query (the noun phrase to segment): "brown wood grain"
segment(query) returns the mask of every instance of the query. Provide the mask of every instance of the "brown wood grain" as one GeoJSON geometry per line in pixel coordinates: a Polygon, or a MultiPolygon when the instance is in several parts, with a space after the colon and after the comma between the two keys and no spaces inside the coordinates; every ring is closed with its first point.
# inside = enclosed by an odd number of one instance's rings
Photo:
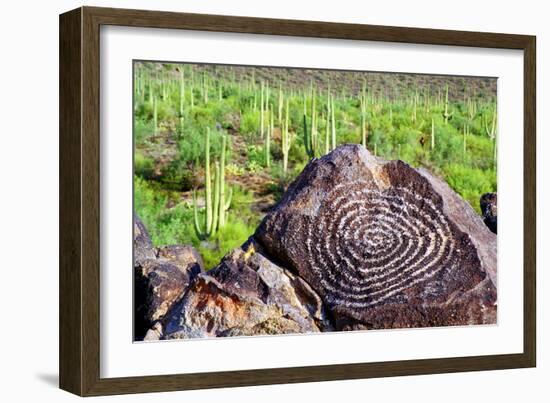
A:
{"type": "Polygon", "coordinates": [[[81,340],[82,329],[81,298],[82,271],[80,266],[81,256],[81,231],[80,218],[82,214],[80,202],[81,194],[81,109],[81,36],[80,31],[81,9],[60,15],[59,90],[60,94],[59,113],[59,170],[60,189],[59,220],[60,233],[59,238],[59,260],[60,264],[59,283],[59,324],[60,328],[59,353],[59,377],[60,387],[77,394],[81,394],[82,361],[81,354],[83,347],[81,340]]]}
{"type": "Polygon", "coordinates": [[[535,308],[536,260],[536,152],[535,133],[536,93],[536,45],[534,36],[350,24],[149,11],[83,7],[60,15],[60,303],[60,388],[83,396],[240,386],[336,380],[531,367],[536,364],[536,312],[535,308]],[[326,38],[492,48],[519,49],[524,51],[524,337],[524,353],[514,354],[302,367],[122,378],[100,378],[100,245],[99,210],[100,202],[99,70],[99,35],[101,25],[112,25],[326,38]]]}

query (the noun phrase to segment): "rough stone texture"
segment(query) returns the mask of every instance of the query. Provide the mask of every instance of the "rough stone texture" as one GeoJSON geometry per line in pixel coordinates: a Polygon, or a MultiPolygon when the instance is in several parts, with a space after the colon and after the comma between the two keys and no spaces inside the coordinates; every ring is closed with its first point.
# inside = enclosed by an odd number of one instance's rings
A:
{"type": "Polygon", "coordinates": [[[336,327],[341,330],[496,323],[496,236],[490,232],[470,206],[441,181],[425,170],[416,170],[401,161],[386,161],[371,155],[364,147],[357,145],[344,145],[325,156],[310,162],[284,195],[277,207],[265,217],[255,235],[269,255],[300,275],[321,297],[334,318],[336,327]]]}
{"type": "Polygon", "coordinates": [[[162,334],[162,327],[156,323],[164,318],[169,309],[182,298],[190,284],[203,270],[200,255],[192,247],[183,245],[179,246],[171,246],[160,248],[157,255],[146,230],[140,219],[134,214],[134,336],[136,340],[152,340],[162,334]]]}
{"type": "Polygon", "coordinates": [[[487,193],[482,195],[480,199],[480,207],[484,221],[487,226],[493,233],[497,234],[497,193],[487,193]]]}
{"type": "Polygon", "coordinates": [[[201,272],[204,271],[204,264],[201,255],[196,249],[189,245],[170,245],[157,248],[157,258],[168,261],[178,267],[181,271],[186,272],[193,270],[201,272]]]}
{"type": "Polygon", "coordinates": [[[255,335],[293,333],[308,333],[332,329],[319,296],[300,278],[270,261],[256,242],[251,238],[244,245],[227,255],[217,267],[199,276],[194,282],[184,297],[172,310],[164,321],[164,339],[255,335]]]}
{"type": "Polygon", "coordinates": [[[167,261],[160,259],[149,259],[141,262],[135,267],[134,282],[135,280],[135,331],[136,339],[141,339],[146,331],[152,327],[156,321],[162,320],[170,308],[178,301],[182,298],[188,287],[195,278],[201,272],[194,267],[186,272],[182,271],[179,267],[167,261]]]}
{"type": "Polygon", "coordinates": [[[143,223],[139,217],[134,213],[133,236],[134,258],[135,264],[147,259],[153,259],[156,257],[156,253],[154,249],[152,244],[151,239],[143,223]]]}

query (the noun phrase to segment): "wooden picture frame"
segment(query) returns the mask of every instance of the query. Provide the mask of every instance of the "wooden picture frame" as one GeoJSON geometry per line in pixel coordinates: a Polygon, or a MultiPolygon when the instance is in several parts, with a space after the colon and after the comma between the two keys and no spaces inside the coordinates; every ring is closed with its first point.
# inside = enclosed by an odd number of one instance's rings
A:
{"type": "Polygon", "coordinates": [[[536,126],[536,41],[534,36],[320,22],[287,20],[87,7],[82,7],[60,15],[60,337],[60,388],[82,396],[118,394],[320,381],[532,367],[536,365],[536,293],[535,281],[536,253],[536,126]],[[100,174],[99,119],[100,29],[102,25],[160,28],[360,40],[523,50],[524,54],[524,255],[523,353],[496,355],[316,366],[117,378],[100,378],[99,248],[100,244],[100,174]]]}

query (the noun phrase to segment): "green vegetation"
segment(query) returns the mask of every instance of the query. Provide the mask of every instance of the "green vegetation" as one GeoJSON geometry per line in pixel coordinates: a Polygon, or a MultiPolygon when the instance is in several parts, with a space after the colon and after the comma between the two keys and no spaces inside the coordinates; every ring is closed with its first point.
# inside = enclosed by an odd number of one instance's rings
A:
{"type": "Polygon", "coordinates": [[[243,243],[253,232],[267,210],[277,202],[290,182],[299,174],[310,159],[322,156],[343,143],[362,143],[374,154],[387,159],[400,159],[415,167],[424,166],[442,177],[478,211],[480,194],[496,190],[497,111],[496,106],[496,85],[493,79],[272,68],[255,68],[137,62],[135,66],[134,127],[134,187],[135,209],[149,230],[155,245],[174,244],[192,244],[199,250],[209,268],[214,266],[227,252],[243,243]]]}

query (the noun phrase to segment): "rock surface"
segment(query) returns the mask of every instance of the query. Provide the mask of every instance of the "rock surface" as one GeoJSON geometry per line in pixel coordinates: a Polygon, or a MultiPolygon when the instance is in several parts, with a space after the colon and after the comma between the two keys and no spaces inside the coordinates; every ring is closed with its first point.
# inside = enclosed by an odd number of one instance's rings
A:
{"type": "Polygon", "coordinates": [[[189,245],[169,245],[160,247],[157,250],[157,258],[163,260],[168,261],[179,268],[182,272],[186,273],[192,271],[200,272],[204,271],[204,264],[201,255],[196,249],[189,245]]]}
{"type": "Polygon", "coordinates": [[[487,226],[493,233],[497,234],[497,193],[487,193],[482,195],[480,199],[480,207],[484,221],[487,226]]]}
{"type": "Polygon", "coordinates": [[[144,260],[149,259],[156,259],[156,254],[151,239],[147,230],[145,226],[139,217],[134,213],[133,222],[133,239],[134,261],[134,265],[144,260]]]}
{"type": "Polygon", "coordinates": [[[136,340],[153,339],[155,332],[151,333],[152,329],[158,333],[158,327],[156,323],[162,319],[173,305],[181,299],[191,283],[203,270],[200,255],[192,247],[183,245],[179,246],[169,246],[161,248],[157,252],[153,247],[151,241],[143,224],[138,217],[134,215],[134,307],[135,311],[134,326],[134,336],[136,340]]]}
{"type": "Polygon", "coordinates": [[[400,161],[386,161],[371,155],[364,147],[357,145],[344,145],[325,156],[310,162],[290,187],[277,207],[265,217],[255,235],[268,254],[299,275],[319,294],[333,317],[337,330],[458,325],[496,323],[496,236],[491,233],[469,205],[444,183],[425,170],[417,170],[400,161]]]}
{"type": "Polygon", "coordinates": [[[320,297],[299,277],[289,272],[267,259],[261,247],[251,238],[240,248],[227,255],[217,267],[197,277],[183,298],[172,310],[163,322],[163,338],[168,339],[294,333],[306,333],[330,330],[331,326],[324,310],[320,297]]]}

